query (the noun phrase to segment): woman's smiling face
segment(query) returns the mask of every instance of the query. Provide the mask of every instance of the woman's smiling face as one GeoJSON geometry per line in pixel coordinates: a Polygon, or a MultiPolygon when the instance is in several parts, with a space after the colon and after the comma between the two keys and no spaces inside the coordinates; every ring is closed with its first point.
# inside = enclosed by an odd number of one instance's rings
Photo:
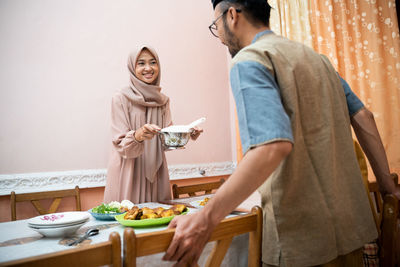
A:
{"type": "Polygon", "coordinates": [[[159,67],[158,63],[156,59],[149,50],[145,48],[146,49],[143,49],[138,57],[135,68],[135,76],[140,80],[148,84],[154,84],[156,81],[159,74],[159,67]]]}

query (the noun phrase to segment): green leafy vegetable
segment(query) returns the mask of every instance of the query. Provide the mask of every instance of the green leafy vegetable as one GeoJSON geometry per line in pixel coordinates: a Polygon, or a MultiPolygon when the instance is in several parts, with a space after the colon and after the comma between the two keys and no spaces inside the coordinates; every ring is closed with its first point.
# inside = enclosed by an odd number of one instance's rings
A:
{"type": "Polygon", "coordinates": [[[110,213],[118,213],[120,212],[119,208],[115,207],[111,207],[107,204],[102,203],[102,204],[98,206],[93,208],[92,211],[92,212],[97,213],[107,214],[110,213]]]}

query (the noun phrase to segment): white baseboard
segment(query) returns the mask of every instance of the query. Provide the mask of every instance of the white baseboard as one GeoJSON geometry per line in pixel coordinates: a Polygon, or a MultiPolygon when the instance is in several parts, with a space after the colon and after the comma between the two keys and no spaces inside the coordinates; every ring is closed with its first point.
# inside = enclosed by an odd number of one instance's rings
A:
{"type": "MultiPolygon", "coordinates": [[[[77,185],[81,188],[88,188],[101,187],[105,186],[106,178],[106,169],[93,169],[89,170],[81,170],[69,171],[51,172],[11,174],[0,175],[0,195],[9,195],[13,190],[17,193],[33,192],[37,192],[55,190],[69,189],[73,188],[77,185]]],[[[194,178],[214,176],[225,175],[231,174],[236,167],[236,163],[232,162],[218,162],[216,163],[210,163],[183,165],[173,165],[169,166],[170,181],[171,180],[194,178]]]]}

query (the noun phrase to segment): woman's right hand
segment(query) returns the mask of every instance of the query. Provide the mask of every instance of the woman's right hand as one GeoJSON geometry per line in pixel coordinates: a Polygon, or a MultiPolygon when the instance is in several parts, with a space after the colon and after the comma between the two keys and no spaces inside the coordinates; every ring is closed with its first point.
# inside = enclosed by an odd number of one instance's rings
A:
{"type": "Polygon", "coordinates": [[[134,136],[134,137],[138,142],[142,142],[142,141],[151,139],[162,129],[158,126],[153,124],[146,124],[144,125],[135,131],[134,136]]]}

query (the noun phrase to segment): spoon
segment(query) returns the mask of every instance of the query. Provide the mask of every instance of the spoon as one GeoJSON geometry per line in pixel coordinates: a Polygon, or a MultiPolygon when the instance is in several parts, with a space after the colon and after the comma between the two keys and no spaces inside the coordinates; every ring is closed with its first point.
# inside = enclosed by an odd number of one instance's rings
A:
{"type": "Polygon", "coordinates": [[[199,119],[195,121],[194,121],[188,125],[186,126],[190,129],[193,128],[206,120],[207,119],[203,117],[199,119]]]}
{"type": "Polygon", "coordinates": [[[87,230],[87,231],[83,236],[72,242],[67,245],[70,246],[75,245],[80,243],[86,239],[91,236],[97,235],[99,233],[99,229],[95,228],[93,229],[91,229],[87,230]]]}

